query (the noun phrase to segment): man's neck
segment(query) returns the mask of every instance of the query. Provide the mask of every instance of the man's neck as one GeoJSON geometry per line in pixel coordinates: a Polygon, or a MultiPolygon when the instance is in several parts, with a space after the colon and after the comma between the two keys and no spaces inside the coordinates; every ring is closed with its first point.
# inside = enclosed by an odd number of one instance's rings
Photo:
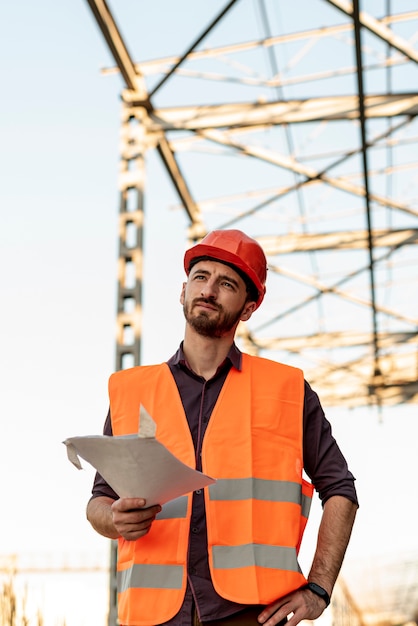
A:
{"type": "Polygon", "coordinates": [[[186,330],[183,345],[183,350],[188,364],[195,373],[208,380],[214,376],[219,366],[223,363],[229,352],[234,340],[234,335],[229,333],[226,337],[216,338],[205,337],[199,334],[186,325],[186,330]]]}

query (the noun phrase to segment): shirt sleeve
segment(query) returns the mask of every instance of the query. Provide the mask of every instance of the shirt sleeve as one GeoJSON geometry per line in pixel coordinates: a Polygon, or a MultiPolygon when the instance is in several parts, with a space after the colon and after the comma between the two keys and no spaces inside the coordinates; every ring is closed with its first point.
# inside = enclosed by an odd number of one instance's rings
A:
{"type": "Polygon", "coordinates": [[[357,493],[354,482],[355,478],[349,470],[346,460],[332,434],[331,426],[324,413],[317,394],[313,390],[305,380],[305,388],[303,438],[304,469],[312,482],[323,504],[331,497],[337,495],[345,497],[358,505],[357,493]]]}
{"type": "MultiPolygon", "coordinates": [[[[101,496],[105,496],[117,500],[119,497],[100,474],[96,472],[92,490],[92,499],[101,496]]],[[[113,435],[109,409],[104,425],[103,432],[104,435],[112,436],[113,435]]]]}

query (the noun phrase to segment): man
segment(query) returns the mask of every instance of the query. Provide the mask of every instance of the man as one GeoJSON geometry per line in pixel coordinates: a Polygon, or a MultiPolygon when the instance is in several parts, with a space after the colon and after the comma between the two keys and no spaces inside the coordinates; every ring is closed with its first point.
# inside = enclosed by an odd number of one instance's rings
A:
{"type": "Polygon", "coordinates": [[[104,536],[118,540],[118,602],[120,623],[126,626],[164,624],[175,626],[264,624],[268,626],[286,622],[294,626],[302,620],[318,618],[329,603],[349,540],[358,504],[353,477],[333,437],[317,397],[296,368],[241,353],[233,342],[239,321],[248,321],[264,299],[267,268],[265,254],[257,242],[238,230],[213,231],[185,253],[184,264],[188,279],[183,285],[180,298],[186,320],[185,335],[178,351],[166,364],[133,368],[112,374],[109,383],[110,409],[103,433],[117,435],[137,433],[140,403],[145,407],[157,423],[157,436],[178,458],[217,479],[214,485],[164,505],[148,507],[143,498],[119,498],[98,474],[86,513],[93,527],[104,536]],[[303,576],[296,558],[305,525],[313,487],[302,478],[303,468],[322,499],[323,509],[316,550],[308,579],[303,576]]]}

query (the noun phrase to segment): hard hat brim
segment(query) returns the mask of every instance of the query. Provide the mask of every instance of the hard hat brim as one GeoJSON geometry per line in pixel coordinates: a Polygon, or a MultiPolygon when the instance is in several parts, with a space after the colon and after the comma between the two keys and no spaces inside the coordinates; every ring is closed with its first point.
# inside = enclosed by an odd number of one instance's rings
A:
{"type": "Polygon", "coordinates": [[[261,284],[260,279],[252,268],[248,265],[237,255],[229,251],[212,245],[208,245],[201,243],[194,246],[186,251],[184,258],[184,268],[187,275],[189,274],[191,265],[194,259],[201,257],[209,257],[216,261],[223,262],[236,267],[248,277],[255,286],[258,293],[257,308],[261,303],[265,294],[265,286],[261,284]]]}

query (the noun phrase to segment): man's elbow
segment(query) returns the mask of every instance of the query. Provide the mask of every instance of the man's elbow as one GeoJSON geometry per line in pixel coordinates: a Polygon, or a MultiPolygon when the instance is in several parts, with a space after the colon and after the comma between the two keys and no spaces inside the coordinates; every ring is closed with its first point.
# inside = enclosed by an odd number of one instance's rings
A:
{"type": "Polygon", "coordinates": [[[345,522],[347,526],[351,528],[353,526],[357,512],[359,507],[358,502],[351,499],[345,496],[337,495],[332,495],[324,504],[324,514],[334,517],[336,521],[340,520],[345,522]]]}

